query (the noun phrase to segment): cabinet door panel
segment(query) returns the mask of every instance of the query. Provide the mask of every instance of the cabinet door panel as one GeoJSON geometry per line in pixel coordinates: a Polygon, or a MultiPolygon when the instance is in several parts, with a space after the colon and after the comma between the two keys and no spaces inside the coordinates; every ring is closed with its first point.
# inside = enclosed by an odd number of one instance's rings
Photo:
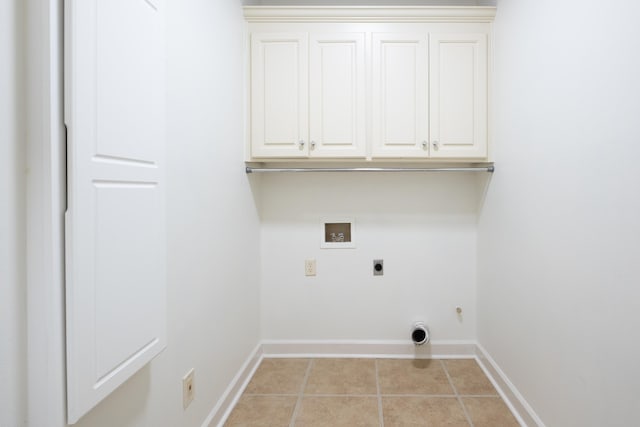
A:
{"type": "Polygon", "coordinates": [[[362,157],[366,156],[365,139],[365,49],[363,33],[349,33],[345,34],[311,34],[310,39],[310,137],[311,144],[310,157],[362,157]]]}
{"type": "Polygon", "coordinates": [[[373,157],[426,157],[428,153],[427,139],[428,131],[428,94],[427,90],[428,74],[427,60],[428,56],[427,35],[423,34],[373,34],[372,52],[373,68],[372,112],[373,122],[373,142],[372,153],[373,157]]]}
{"type": "Polygon", "coordinates": [[[253,157],[306,157],[308,152],[306,141],[308,133],[308,99],[307,34],[252,34],[251,47],[251,142],[253,157]],[[298,141],[304,141],[305,145],[300,145],[298,141]]]}
{"type": "Polygon", "coordinates": [[[431,54],[430,69],[431,83],[430,128],[432,148],[431,157],[462,158],[483,158],[487,156],[487,34],[432,34],[430,38],[430,50],[431,54]]]}

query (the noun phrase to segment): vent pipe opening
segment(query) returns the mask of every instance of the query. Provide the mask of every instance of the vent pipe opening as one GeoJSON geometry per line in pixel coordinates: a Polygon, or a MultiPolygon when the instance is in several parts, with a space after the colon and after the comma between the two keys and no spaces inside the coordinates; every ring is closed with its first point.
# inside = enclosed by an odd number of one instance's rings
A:
{"type": "Polygon", "coordinates": [[[411,337],[412,340],[415,345],[422,345],[428,343],[430,339],[429,331],[427,327],[424,322],[415,322],[412,328],[411,337]]]}

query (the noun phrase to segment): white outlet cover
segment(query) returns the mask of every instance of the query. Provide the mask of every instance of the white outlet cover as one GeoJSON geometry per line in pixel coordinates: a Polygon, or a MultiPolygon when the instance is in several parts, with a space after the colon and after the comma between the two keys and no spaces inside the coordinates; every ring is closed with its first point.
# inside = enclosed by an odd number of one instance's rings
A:
{"type": "Polygon", "coordinates": [[[315,276],[316,274],[316,260],[314,259],[306,259],[305,262],[305,275],[308,276],[315,276]]]}
{"type": "Polygon", "coordinates": [[[194,383],[194,367],[182,378],[183,390],[183,409],[186,409],[194,399],[195,392],[194,383]]]}

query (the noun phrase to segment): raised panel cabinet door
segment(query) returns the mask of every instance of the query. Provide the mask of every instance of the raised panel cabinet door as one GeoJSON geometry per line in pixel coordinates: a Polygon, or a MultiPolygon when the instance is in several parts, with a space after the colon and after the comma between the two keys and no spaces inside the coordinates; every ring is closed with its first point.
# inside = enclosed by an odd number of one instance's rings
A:
{"type": "Polygon", "coordinates": [[[337,34],[310,34],[309,64],[310,107],[310,157],[364,158],[366,154],[365,101],[365,33],[351,33],[337,34]]]}
{"type": "Polygon", "coordinates": [[[165,103],[164,0],[66,0],[65,5],[65,120],[68,131],[68,205],[66,215],[66,301],[67,401],[68,423],[74,423],[163,350],[166,345],[166,273],[165,190],[165,103]]]}
{"type": "Polygon", "coordinates": [[[306,33],[251,33],[251,155],[256,158],[265,157],[285,158],[290,157],[307,157],[309,144],[308,137],[308,37],[306,33]]]}
{"type": "Polygon", "coordinates": [[[377,158],[423,158],[429,155],[428,134],[428,47],[426,34],[401,34],[373,33],[372,38],[372,64],[373,68],[372,103],[372,157],[377,158]]]}
{"type": "Polygon", "coordinates": [[[481,159],[487,157],[487,89],[488,85],[487,78],[487,34],[461,34],[430,34],[430,120],[431,158],[476,158],[481,159]]]}

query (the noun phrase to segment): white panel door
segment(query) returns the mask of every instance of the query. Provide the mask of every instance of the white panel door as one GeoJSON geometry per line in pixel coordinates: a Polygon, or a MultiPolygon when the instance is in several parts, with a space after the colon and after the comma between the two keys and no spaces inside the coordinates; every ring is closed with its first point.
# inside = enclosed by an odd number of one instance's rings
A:
{"type": "Polygon", "coordinates": [[[430,34],[430,102],[430,120],[431,158],[486,158],[487,151],[487,34],[430,34]]]}
{"type": "Polygon", "coordinates": [[[428,139],[428,47],[426,34],[388,34],[374,33],[372,40],[373,82],[372,95],[373,120],[372,157],[427,157],[429,152],[428,139]]]}
{"type": "Polygon", "coordinates": [[[310,34],[310,68],[309,72],[310,100],[310,157],[334,157],[349,158],[366,156],[365,99],[365,42],[364,33],[348,33],[344,34],[310,34]]]}
{"type": "Polygon", "coordinates": [[[166,263],[164,154],[165,136],[165,105],[164,0],[67,0],[65,6],[65,78],[66,82],[65,119],[68,130],[68,208],[66,218],[66,319],[68,423],[74,423],[166,347],[166,263]]]}
{"type": "Polygon", "coordinates": [[[251,38],[251,143],[252,157],[308,157],[308,38],[306,33],[289,33],[285,34],[275,33],[252,33],[251,38]]]}

